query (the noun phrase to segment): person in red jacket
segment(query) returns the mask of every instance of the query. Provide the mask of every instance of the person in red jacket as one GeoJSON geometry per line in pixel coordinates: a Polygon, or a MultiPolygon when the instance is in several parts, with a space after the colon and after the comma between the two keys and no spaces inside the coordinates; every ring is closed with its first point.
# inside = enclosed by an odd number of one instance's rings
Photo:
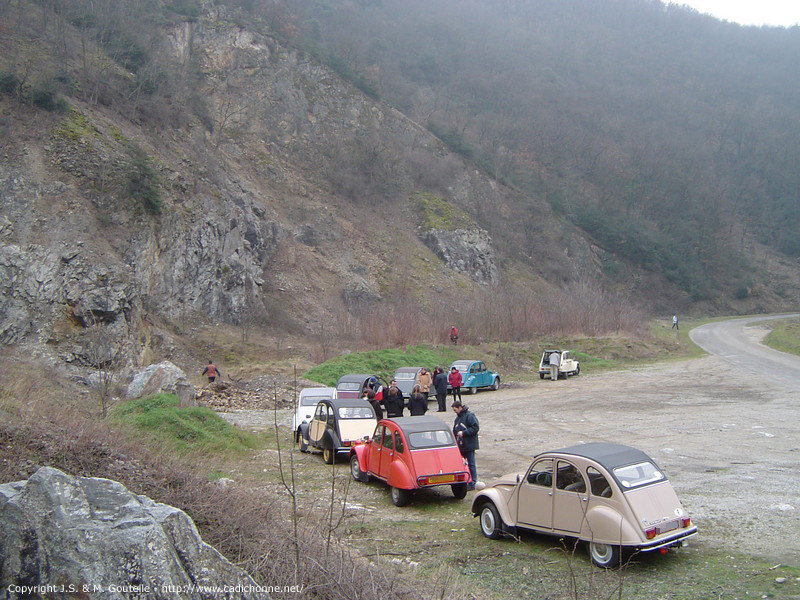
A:
{"type": "Polygon", "coordinates": [[[221,373],[217,367],[213,364],[211,360],[209,360],[207,365],[203,371],[201,375],[207,375],[209,384],[210,383],[214,382],[217,376],[221,376],[221,373]]]}
{"type": "Polygon", "coordinates": [[[459,335],[457,327],[455,325],[451,327],[449,335],[451,343],[456,344],[457,344],[458,336],[459,335]]]}
{"type": "Polygon", "coordinates": [[[452,367],[450,373],[448,377],[448,382],[452,390],[453,398],[454,402],[457,395],[459,402],[461,399],[460,388],[463,382],[462,374],[455,368],[457,367],[452,367]]]}

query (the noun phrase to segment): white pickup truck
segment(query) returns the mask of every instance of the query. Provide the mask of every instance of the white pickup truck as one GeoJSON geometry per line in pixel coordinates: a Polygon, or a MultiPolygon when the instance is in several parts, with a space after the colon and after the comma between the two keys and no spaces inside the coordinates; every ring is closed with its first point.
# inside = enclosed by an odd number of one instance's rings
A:
{"type": "Polygon", "coordinates": [[[555,352],[559,352],[561,356],[559,370],[559,377],[563,376],[565,379],[572,375],[578,375],[580,372],[580,366],[579,361],[573,359],[569,350],[547,349],[543,352],[539,367],[539,375],[540,379],[544,379],[545,375],[550,376],[550,365],[549,358],[551,353],[555,352]]]}

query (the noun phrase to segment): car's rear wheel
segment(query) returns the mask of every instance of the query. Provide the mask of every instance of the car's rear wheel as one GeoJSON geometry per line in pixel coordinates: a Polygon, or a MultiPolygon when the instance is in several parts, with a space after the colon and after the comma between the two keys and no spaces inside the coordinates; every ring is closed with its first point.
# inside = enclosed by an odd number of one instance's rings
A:
{"type": "Polygon", "coordinates": [[[350,459],[351,469],[351,474],[354,480],[362,482],[367,483],[369,479],[369,475],[361,470],[359,464],[357,455],[353,454],[350,459]]]}
{"type": "Polygon", "coordinates": [[[590,557],[593,563],[597,566],[603,568],[612,568],[616,567],[620,564],[622,552],[621,547],[617,545],[605,544],[594,542],[589,542],[588,548],[590,557]]]}
{"type": "Polygon", "coordinates": [[[462,499],[466,496],[468,489],[468,483],[458,483],[456,484],[451,484],[451,487],[454,497],[458,499],[462,499]]]}
{"type": "Polygon", "coordinates": [[[574,373],[575,375],[579,375],[580,373],[580,365],[578,365],[574,373]]]}
{"type": "Polygon", "coordinates": [[[499,389],[500,385],[500,379],[498,376],[494,381],[492,385],[492,390],[496,391],[499,389]]]}
{"type": "Polygon", "coordinates": [[[326,464],[334,464],[335,460],[336,454],[335,450],[331,448],[323,448],[323,459],[326,464]]]}
{"type": "Polygon", "coordinates": [[[308,445],[301,431],[298,429],[296,436],[296,442],[299,450],[304,453],[308,452],[308,445]]]}
{"type": "Polygon", "coordinates": [[[500,539],[502,532],[502,522],[497,509],[492,502],[488,502],[482,506],[480,514],[480,525],[483,535],[490,539],[500,539]]]}
{"type": "Polygon", "coordinates": [[[477,394],[478,390],[477,386],[475,387],[473,387],[469,388],[470,392],[471,395],[477,394]]]}
{"type": "Polygon", "coordinates": [[[544,379],[545,375],[544,373],[539,373],[539,378],[543,380],[544,379]]]}
{"type": "Polygon", "coordinates": [[[399,488],[392,486],[391,489],[391,498],[394,505],[400,507],[405,506],[410,500],[411,494],[410,490],[399,488]]]}

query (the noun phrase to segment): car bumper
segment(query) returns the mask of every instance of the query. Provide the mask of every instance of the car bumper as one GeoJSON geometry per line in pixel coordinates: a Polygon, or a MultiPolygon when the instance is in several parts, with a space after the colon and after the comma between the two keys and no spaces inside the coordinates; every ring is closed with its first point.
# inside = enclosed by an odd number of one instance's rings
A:
{"type": "Polygon", "coordinates": [[[677,545],[698,533],[698,529],[696,526],[684,531],[678,532],[665,538],[654,540],[650,543],[636,546],[637,550],[641,552],[649,552],[657,550],[661,548],[677,545]]]}

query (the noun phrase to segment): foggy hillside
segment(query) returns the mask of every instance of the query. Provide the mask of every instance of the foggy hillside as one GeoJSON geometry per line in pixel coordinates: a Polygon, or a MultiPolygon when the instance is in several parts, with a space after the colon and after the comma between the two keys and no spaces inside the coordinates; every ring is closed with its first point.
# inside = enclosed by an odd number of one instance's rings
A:
{"type": "Polygon", "coordinates": [[[8,0],[0,4],[0,291],[0,341],[9,344],[31,344],[71,364],[143,363],[176,353],[182,334],[194,324],[229,323],[242,329],[266,328],[278,335],[314,335],[327,348],[359,339],[382,345],[439,340],[454,317],[477,339],[525,339],[543,332],[596,334],[640,328],[646,314],[680,311],[766,311],[791,305],[798,291],[798,127],[798,31],[732,26],[654,1],[496,2],[442,0],[282,2],[171,0],[8,0]],[[99,328],[109,343],[90,337],[99,328]]]}

